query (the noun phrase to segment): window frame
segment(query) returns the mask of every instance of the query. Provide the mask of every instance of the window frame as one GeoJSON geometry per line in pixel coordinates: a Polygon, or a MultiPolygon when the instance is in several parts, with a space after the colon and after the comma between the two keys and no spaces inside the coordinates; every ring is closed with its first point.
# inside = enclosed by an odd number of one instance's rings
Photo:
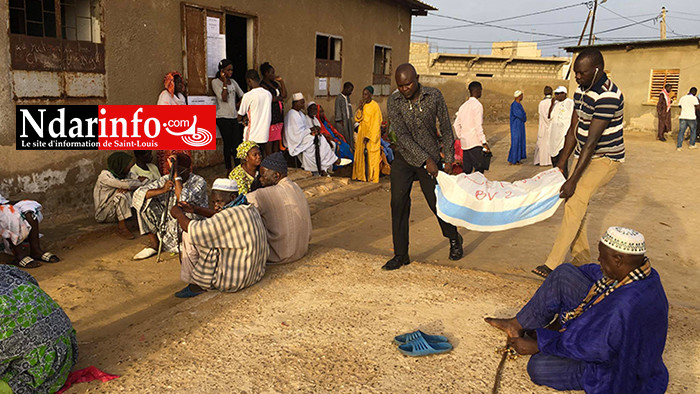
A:
{"type": "Polygon", "coordinates": [[[315,62],[315,77],[320,78],[342,78],[343,49],[344,49],[343,37],[336,35],[320,32],[315,32],[313,39],[313,48],[315,48],[314,58],[315,62]],[[316,57],[317,53],[316,54],[317,41],[319,36],[329,37],[327,52],[330,58],[331,56],[331,46],[332,40],[339,40],[340,44],[340,49],[338,55],[339,59],[322,59],[316,57]]]}
{"type": "MultiPolygon", "coordinates": [[[[104,37],[103,21],[104,11],[103,0],[99,0],[96,6],[99,11],[99,15],[94,17],[99,25],[99,42],[91,41],[63,39],[61,19],[61,0],[53,0],[56,20],[56,37],[35,36],[24,33],[14,33],[7,29],[10,43],[10,70],[68,72],[80,72],[105,74],[104,37]]],[[[91,23],[91,38],[95,39],[93,28],[91,23]]]]}
{"type": "Polygon", "coordinates": [[[372,84],[375,89],[375,95],[380,96],[387,96],[391,94],[391,76],[393,69],[393,49],[391,46],[382,44],[374,43],[372,49],[372,60],[373,58],[372,67],[372,84]],[[381,49],[382,57],[382,65],[383,73],[375,73],[377,48],[381,49]],[[387,69],[387,51],[389,51],[388,72],[387,69]],[[383,86],[388,86],[386,90],[389,94],[385,94],[383,86]]]}
{"type": "Polygon", "coordinates": [[[650,69],[650,73],[648,93],[648,103],[654,105],[658,103],[658,98],[661,91],[666,84],[669,83],[674,87],[677,93],[680,83],[680,67],[675,69],[650,69]],[[663,83],[662,81],[660,87],[655,92],[654,82],[655,76],[663,72],[663,83]],[[669,77],[672,79],[669,82],[669,77]]]}

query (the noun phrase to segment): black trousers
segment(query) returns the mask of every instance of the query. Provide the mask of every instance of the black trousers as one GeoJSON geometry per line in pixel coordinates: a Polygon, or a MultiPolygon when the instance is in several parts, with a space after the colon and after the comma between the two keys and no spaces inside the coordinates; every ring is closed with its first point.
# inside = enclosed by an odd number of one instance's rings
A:
{"type": "Polygon", "coordinates": [[[465,174],[469,174],[474,171],[483,173],[483,159],[482,146],[478,146],[467,150],[463,150],[463,163],[462,167],[465,174]]]}
{"type": "MultiPolygon", "coordinates": [[[[407,256],[409,243],[409,225],[411,201],[410,194],[415,177],[419,181],[421,189],[430,208],[435,215],[436,211],[436,199],[435,190],[436,182],[423,167],[415,167],[406,162],[399,152],[395,153],[395,159],[392,163],[390,179],[391,183],[391,195],[392,229],[395,256],[407,256]]],[[[456,227],[443,221],[436,215],[444,237],[451,239],[458,239],[458,232],[456,227]]]]}
{"type": "Polygon", "coordinates": [[[216,124],[221,134],[223,142],[223,146],[224,160],[226,167],[229,171],[233,168],[231,159],[236,157],[236,150],[243,140],[243,131],[240,124],[238,123],[237,119],[225,118],[216,118],[216,124]]]}
{"type": "MultiPolygon", "coordinates": [[[[561,152],[563,151],[560,151],[557,155],[552,157],[552,166],[555,167],[556,167],[561,156],[561,152]]],[[[565,164],[563,174],[566,179],[568,179],[568,160],[565,164]]]]}

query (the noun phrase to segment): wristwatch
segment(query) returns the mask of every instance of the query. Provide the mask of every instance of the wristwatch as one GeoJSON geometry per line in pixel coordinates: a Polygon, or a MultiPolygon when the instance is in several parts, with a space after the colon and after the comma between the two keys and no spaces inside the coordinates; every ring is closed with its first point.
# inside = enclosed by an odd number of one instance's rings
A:
{"type": "Polygon", "coordinates": [[[226,86],[225,87],[224,85],[223,90],[228,90],[226,86]]]}
{"type": "Polygon", "coordinates": [[[173,179],[176,181],[181,181],[183,180],[182,177],[178,177],[180,176],[176,177],[173,179]]]}

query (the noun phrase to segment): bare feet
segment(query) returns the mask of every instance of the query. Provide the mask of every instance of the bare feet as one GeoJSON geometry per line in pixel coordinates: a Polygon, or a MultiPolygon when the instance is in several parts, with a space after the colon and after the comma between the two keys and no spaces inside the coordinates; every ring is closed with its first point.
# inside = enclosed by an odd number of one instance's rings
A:
{"type": "Polygon", "coordinates": [[[126,228],[124,227],[118,226],[116,230],[115,231],[116,234],[123,238],[128,240],[132,240],[135,238],[133,234],[126,228]]]}
{"type": "Polygon", "coordinates": [[[516,318],[504,319],[499,319],[486,317],[485,321],[494,327],[499,329],[505,332],[507,336],[513,338],[517,337],[521,337],[524,331],[523,327],[519,323],[516,318]]]}

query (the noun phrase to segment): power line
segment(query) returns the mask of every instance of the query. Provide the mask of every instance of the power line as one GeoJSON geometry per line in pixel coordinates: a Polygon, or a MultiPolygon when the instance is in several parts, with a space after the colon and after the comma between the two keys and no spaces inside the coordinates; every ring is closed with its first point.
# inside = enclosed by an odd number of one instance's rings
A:
{"type": "MultiPolygon", "coordinates": [[[[462,25],[439,28],[423,30],[416,32],[427,32],[447,30],[478,25],[487,25],[491,23],[517,19],[529,16],[538,15],[542,14],[556,11],[575,7],[588,4],[586,2],[582,2],[574,4],[540,11],[519,15],[504,18],[496,19],[484,22],[478,22],[459,18],[449,17],[448,18],[469,23],[466,25],[462,25]]],[[[441,15],[437,14],[429,14],[430,16],[443,17],[448,17],[441,15]]]]}
{"type": "MultiPolygon", "coordinates": [[[[580,20],[572,20],[568,21],[551,22],[535,23],[525,23],[502,25],[508,27],[531,26],[539,26],[562,25],[566,25],[575,24],[580,22],[580,20]]],[[[631,16],[632,18],[637,17],[642,17],[655,16],[659,13],[646,13],[648,14],[643,14],[631,16]]],[[[619,18],[602,18],[596,20],[598,21],[608,21],[619,20],[619,18]]],[[[420,25],[416,24],[413,26],[421,28],[423,27],[427,27],[442,26],[433,24],[429,25],[420,25]]],[[[462,25],[448,26],[451,27],[461,27],[462,25]]],[[[417,30],[414,32],[419,33],[424,31],[417,30]]],[[[696,21],[696,19],[690,19],[688,20],[696,21]]]]}
{"type": "MultiPolygon", "coordinates": [[[[639,22],[626,16],[620,14],[606,7],[602,4],[600,4],[601,7],[610,12],[622,18],[635,23],[637,23],[639,22]]],[[[651,29],[653,30],[657,30],[655,27],[649,26],[645,24],[641,23],[639,23],[640,25],[651,29]]]]}
{"type": "Polygon", "coordinates": [[[520,33],[527,34],[535,35],[552,37],[561,38],[567,38],[569,37],[556,34],[543,33],[528,31],[502,26],[497,25],[493,25],[488,22],[480,22],[474,21],[443,15],[433,14],[433,16],[448,19],[471,23],[477,25],[479,25],[496,28],[507,30],[520,33]]]}

